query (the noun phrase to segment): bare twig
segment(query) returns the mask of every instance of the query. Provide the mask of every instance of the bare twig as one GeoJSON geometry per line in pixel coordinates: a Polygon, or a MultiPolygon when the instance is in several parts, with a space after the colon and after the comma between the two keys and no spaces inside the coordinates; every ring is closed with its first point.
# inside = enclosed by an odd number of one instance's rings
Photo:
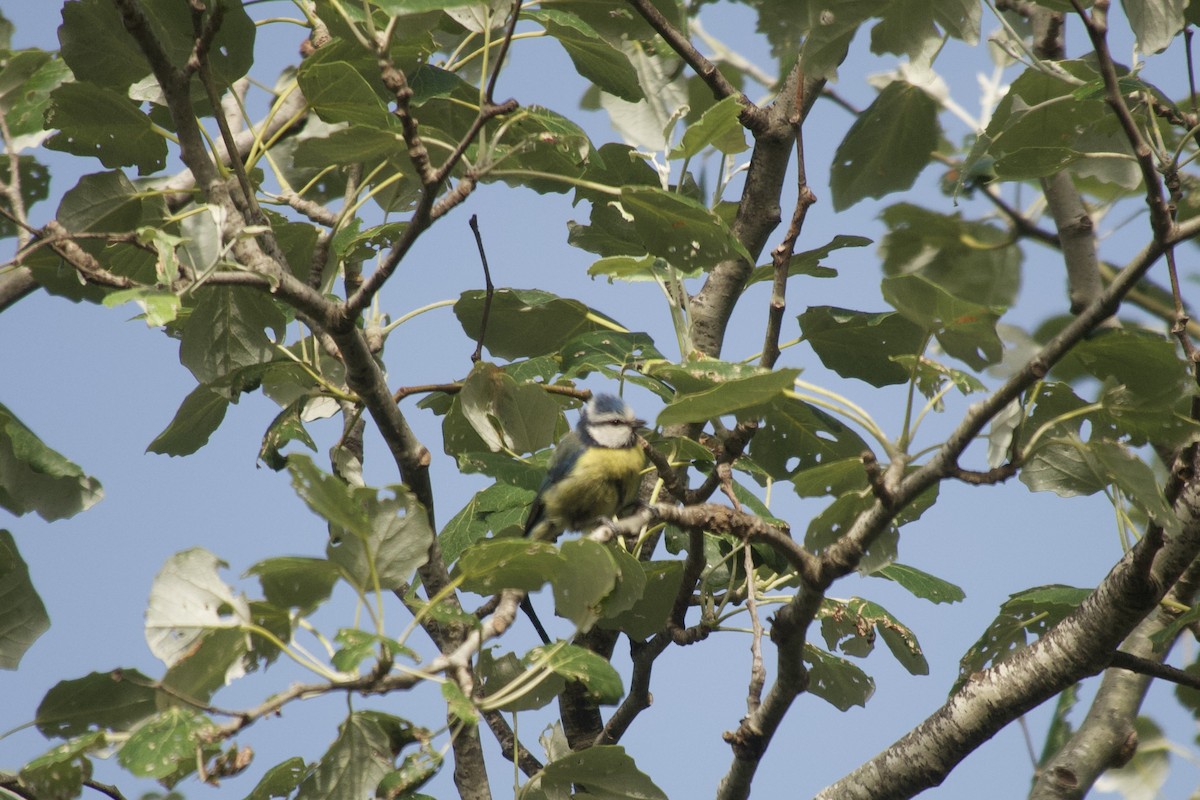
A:
{"type": "MultiPolygon", "coordinates": [[[[419,237],[434,221],[462,202],[474,190],[476,179],[469,171],[462,177],[457,187],[438,201],[438,193],[488,121],[516,110],[518,103],[511,99],[498,105],[486,100],[471,125],[442,164],[435,168],[421,138],[418,122],[409,109],[413,93],[402,70],[398,69],[386,51],[378,54],[381,79],[394,96],[396,107],[394,113],[399,120],[410,160],[422,184],[421,196],[403,233],[377,268],[356,292],[346,300],[339,312],[338,327],[350,326],[391,275],[419,237]]],[[[506,51],[514,29],[510,23],[501,50],[506,51]]]]}
{"type": "Polygon", "coordinates": [[[480,361],[487,331],[491,305],[494,293],[494,286],[491,278],[490,271],[477,220],[477,216],[473,214],[469,219],[469,225],[474,235],[480,257],[485,280],[485,297],[481,316],[480,331],[475,350],[471,357],[472,364],[480,361]]]}
{"type": "Polygon", "coordinates": [[[485,92],[485,105],[494,105],[494,94],[499,75],[503,66],[504,61],[510,47],[522,5],[522,0],[514,0],[494,66],[488,80],[485,92]]]}
{"type": "Polygon", "coordinates": [[[781,333],[790,260],[792,256],[808,210],[817,201],[807,182],[800,109],[804,107],[803,91],[805,87],[803,82],[797,82],[795,90],[799,95],[794,103],[796,111],[789,119],[794,128],[797,170],[797,199],[789,226],[782,242],[772,251],[773,273],[773,284],[768,313],[768,321],[760,364],[768,370],[773,367],[780,353],[779,342],[781,333]]]}
{"type": "Polygon", "coordinates": [[[755,568],[752,549],[747,543],[743,548],[744,567],[746,574],[746,605],[752,627],[750,677],[747,695],[747,715],[754,715],[761,705],[762,693],[766,679],[766,675],[762,653],[762,639],[764,631],[758,612],[757,603],[757,591],[755,585],[755,568]]]}

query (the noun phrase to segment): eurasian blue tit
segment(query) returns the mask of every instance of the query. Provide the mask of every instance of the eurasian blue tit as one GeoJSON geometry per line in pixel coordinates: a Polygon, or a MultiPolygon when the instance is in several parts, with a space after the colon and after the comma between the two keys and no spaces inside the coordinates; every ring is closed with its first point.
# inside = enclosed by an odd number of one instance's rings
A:
{"type": "Polygon", "coordinates": [[[636,501],[645,456],[638,444],[636,430],[645,424],[621,398],[601,393],[593,397],[583,408],[577,426],[560,440],[550,461],[546,477],[535,499],[525,526],[525,535],[538,539],[552,539],[565,530],[581,530],[604,519],[613,517],[636,501]]]}
{"type": "MultiPolygon", "coordinates": [[[[581,530],[613,517],[636,502],[645,457],[638,443],[636,429],[645,424],[624,401],[614,395],[598,394],[584,406],[575,429],[561,438],[549,463],[546,477],[532,505],[525,527],[525,536],[543,540],[552,540],[565,530],[581,530]]],[[[550,641],[527,597],[521,605],[545,643],[550,641]]]]}

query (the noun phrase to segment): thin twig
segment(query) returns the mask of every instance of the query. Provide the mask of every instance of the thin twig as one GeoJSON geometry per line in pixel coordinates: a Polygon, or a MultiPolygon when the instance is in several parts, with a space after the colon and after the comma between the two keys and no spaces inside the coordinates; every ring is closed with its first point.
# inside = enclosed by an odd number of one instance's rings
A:
{"type": "Polygon", "coordinates": [[[1110,667],[1123,669],[1133,672],[1165,680],[1188,688],[1200,690],[1200,678],[1183,670],[1155,661],[1118,650],[1113,653],[1110,667]]]}
{"type": "Polygon", "coordinates": [[[766,679],[766,674],[762,653],[762,641],[764,630],[758,613],[757,602],[757,591],[755,585],[755,567],[752,547],[746,543],[743,547],[744,568],[746,573],[746,607],[749,614],[752,629],[750,678],[747,697],[747,715],[754,715],[761,705],[762,692],[766,679]]]}
{"type": "Polygon", "coordinates": [[[514,0],[500,48],[496,58],[495,65],[489,77],[485,92],[485,104],[489,106],[494,105],[494,94],[499,75],[505,58],[510,47],[521,8],[522,0],[514,0]]]}
{"type": "Polygon", "coordinates": [[[489,266],[476,215],[472,214],[468,222],[474,235],[480,257],[485,280],[485,295],[480,324],[480,330],[475,349],[471,357],[472,363],[478,363],[482,357],[482,352],[487,331],[491,305],[494,294],[494,286],[491,278],[489,266]]]}
{"type": "Polygon", "coordinates": [[[808,210],[816,201],[816,197],[808,186],[805,163],[801,109],[805,106],[803,95],[805,84],[801,81],[796,84],[795,112],[787,120],[794,127],[797,170],[797,199],[789,226],[782,242],[772,251],[773,273],[773,285],[768,314],[768,320],[760,365],[771,370],[780,354],[779,343],[786,304],[785,300],[790,261],[803,226],[808,210]]]}

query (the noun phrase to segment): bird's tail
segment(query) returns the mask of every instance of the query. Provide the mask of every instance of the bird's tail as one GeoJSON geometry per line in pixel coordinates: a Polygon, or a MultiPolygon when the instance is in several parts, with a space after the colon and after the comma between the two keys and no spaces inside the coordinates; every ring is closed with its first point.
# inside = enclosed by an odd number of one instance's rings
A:
{"type": "Polygon", "coordinates": [[[521,601],[520,608],[524,612],[531,622],[545,645],[549,645],[551,640],[535,611],[528,596],[521,601]]]}

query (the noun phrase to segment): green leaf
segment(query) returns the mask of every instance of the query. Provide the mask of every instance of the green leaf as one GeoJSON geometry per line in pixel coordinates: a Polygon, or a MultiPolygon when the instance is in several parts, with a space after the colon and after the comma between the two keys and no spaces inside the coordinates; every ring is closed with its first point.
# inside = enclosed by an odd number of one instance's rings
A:
{"type": "Polygon", "coordinates": [[[896,658],[912,675],[928,675],[928,664],[914,633],[881,606],[854,596],[847,601],[827,600],[823,601],[820,614],[822,635],[829,649],[840,649],[845,653],[863,658],[871,652],[877,631],[896,658]]]}
{"type": "Polygon", "coordinates": [[[244,597],[236,595],[219,577],[217,568],[227,566],[204,548],[193,548],[176,554],[168,559],[152,583],[145,625],[145,635],[151,652],[169,667],[186,657],[191,649],[208,631],[223,628],[238,628],[251,622],[249,605],[244,597]]]}
{"type": "MultiPolygon", "coordinates": [[[[510,359],[539,356],[560,351],[564,343],[581,334],[620,327],[614,324],[602,324],[609,319],[577,301],[558,297],[540,290],[499,289],[492,295],[485,346],[496,357],[510,359]]],[[[478,341],[486,293],[479,291],[463,292],[454,308],[455,314],[468,337],[473,341],[478,341]]]]}
{"type": "Polygon", "coordinates": [[[791,479],[796,492],[800,497],[835,497],[852,492],[857,492],[867,489],[868,485],[863,460],[861,456],[827,461],[796,472],[791,479]]]}
{"type": "MultiPolygon", "coordinates": [[[[249,658],[249,640],[243,630],[228,628],[216,630],[207,630],[191,642],[189,649],[181,658],[172,664],[160,681],[162,688],[201,703],[208,702],[216,691],[244,675],[253,659],[249,658]]],[[[290,628],[283,634],[284,641],[290,640],[290,628]]]]}
{"type": "Polygon", "coordinates": [[[990,223],[963,219],[957,214],[942,214],[907,203],[897,203],[885,209],[881,216],[889,230],[881,245],[884,273],[889,276],[917,274],[937,285],[953,296],[982,305],[1004,308],[1014,304],[1020,285],[1021,252],[1007,229],[990,223]]]}
{"type": "Polygon", "coordinates": [[[287,457],[287,466],[292,475],[292,486],[309,507],[333,526],[326,553],[329,559],[341,567],[343,576],[360,592],[397,589],[410,580],[414,571],[426,562],[433,535],[426,511],[406,487],[397,484],[385,487],[393,496],[380,498],[376,488],[351,486],[342,479],[319,470],[306,455],[292,454],[287,457]]]}
{"type": "Polygon", "coordinates": [[[299,441],[315,453],[317,449],[316,444],[308,433],[304,425],[304,409],[313,398],[304,395],[288,404],[274,419],[264,435],[258,456],[259,460],[275,471],[283,470],[288,462],[281,449],[293,441],[299,441]]]}
{"type": "Polygon", "coordinates": [[[24,654],[43,633],[49,629],[50,621],[43,603],[31,581],[27,565],[20,555],[15,540],[9,531],[0,529],[0,669],[15,670],[24,654]]]}
{"type": "Polygon", "coordinates": [[[223,420],[230,402],[228,398],[207,385],[201,384],[186,397],[170,423],[147,447],[146,451],[173,456],[190,455],[204,446],[223,420]]]}
{"type": "Polygon", "coordinates": [[[773,401],[763,412],[763,420],[758,433],[750,442],[750,455],[760,467],[777,480],[790,480],[805,470],[821,465],[853,458],[861,460],[862,452],[869,450],[867,443],[852,429],[824,411],[805,402],[787,397],[782,397],[773,401]]]}
{"type": "Polygon", "coordinates": [[[620,569],[608,547],[584,538],[565,542],[560,547],[562,565],[551,579],[553,587],[557,614],[570,620],[581,630],[587,630],[602,616],[601,603],[616,587],[620,569]]]}
{"type": "Polygon", "coordinates": [[[562,568],[563,559],[554,544],[523,538],[487,539],[466,549],[451,572],[452,579],[462,578],[462,589],[484,595],[490,595],[509,588],[530,591],[540,588],[562,568]]]}
{"type": "Polygon", "coordinates": [[[617,703],[624,694],[621,678],[609,662],[599,655],[581,647],[567,644],[556,644],[535,648],[527,657],[528,661],[538,663],[544,662],[549,669],[568,680],[582,684],[589,699],[600,705],[611,705],[617,703]]]}
{"type": "Polygon", "coordinates": [[[451,433],[460,415],[488,448],[494,452],[511,451],[518,453],[531,453],[553,444],[562,414],[559,403],[540,386],[518,383],[493,364],[481,360],[472,368],[443,423],[447,448],[452,448],[451,433]]]}
{"type": "Polygon", "coordinates": [[[754,262],[745,247],[734,237],[724,220],[702,204],[680,194],[656,188],[625,186],[621,191],[619,202],[624,211],[633,217],[632,224],[646,252],[664,258],[679,270],[690,273],[708,269],[723,261],[739,258],[748,264],[754,262]]]}
{"type": "Polygon", "coordinates": [[[434,800],[430,796],[415,792],[437,774],[444,762],[444,758],[439,751],[425,744],[420,750],[405,757],[402,762],[400,768],[389,773],[382,779],[377,790],[377,796],[387,798],[404,798],[404,800],[434,800]]]}
{"type": "Polygon", "coordinates": [[[804,336],[825,366],[845,378],[857,378],[877,387],[908,382],[910,372],[891,358],[898,354],[918,354],[925,340],[925,332],[915,323],[896,312],[868,313],[828,306],[810,307],[798,318],[804,336]]]}
{"type": "Polygon", "coordinates": [[[874,680],[852,663],[829,653],[806,642],[804,649],[803,660],[809,664],[809,680],[808,691],[833,705],[841,711],[846,711],[856,705],[865,707],[866,702],[873,694],[875,687],[874,680]]]}
{"type": "Polygon", "coordinates": [[[561,371],[564,376],[582,378],[594,372],[599,372],[609,378],[618,379],[625,377],[633,381],[641,377],[638,371],[649,361],[664,359],[662,353],[658,351],[649,335],[637,332],[620,332],[608,330],[600,330],[576,336],[564,344],[561,350],[561,371]]]}
{"type": "Polygon", "coordinates": [[[297,608],[302,616],[308,616],[320,605],[328,599],[339,575],[336,565],[324,559],[301,557],[273,557],[258,562],[244,572],[245,577],[254,576],[258,578],[266,600],[280,608],[297,608]]]}
{"type": "MultiPolygon", "coordinates": [[[[21,196],[26,212],[38,202],[49,197],[50,174],[48,169],[31,156],[18,156],[18,175],[21,196]]],[[[16,236],[18,231],[16,224],[4,217],[0,222],[0,238],[16,236]]],[[[11,175],[11,160],[6,158],[0,166],[0,181],[9,186],[15,185],[11,175]]],[[[15,211],[8,196],[0,199],[0,209],[4,209],[15,216],[15,211]]]]}
{"type": "Polygon", "coordinates": [[[1188,5],[1187,0],[1123,0],[1122,4],[1136,38],[1138,49],[1142,54],[1147,55],[1164,51],[1183,29],[1185,24],[1184,9],[1188,5]]]}
{"type": "MultiPolygon", "coordinates": [[[[535,650],[521,660],[510,652],[498,658],[493,656],[493,649],[485,648],[480,651],[476,671],[483,684],[483,697],[495,702],[494,698],[515,681],[527,675],[534,661],[532,657],[541,651],[535,650]]],[[[517,696],[496,708],[508,713],[538,709],[552,702],[565,688],[567,682],[559,675],[547,671],[546,677],[536,682],[524,681],[516,691],[517,696]]]]}
{"type": "Polygon", "coordinates": [[[57,211],[57,219],[67,229],[74,232],[105,232],[132,231],[145,220],[146,203],[126,176],[120,171],[84,175],[78,183],[64,194],[57,211]]]}
{"type": "Polygon", "coordinates": [[[617,568],[616,583],[614,589],[601,601],[601,619],[605,619],[625,613],[634,607],[641,599],[646,586],[646,575],[641,561],[620,547],[607,548],[617,568]]]}
{"type": "Polygon", "coordinates": [[[484,174],[483,179],[495,176],[512,186],[526,186],[540,193],[556,192],[564,193],[574,188],[575,179],[583,175],[592,150],[591,142],[582,128],[567,118],[540,106],[534,105],[523,109],[517,117],[505,126],[505,135],[498,141],[495,155],[499,167],[484,174]]]}
{"type": "Polygon", "coordinates": [[[142,313],[136,317],[144,320],[148,327],[162,327],[174,321],[178,315],[182,303],[178,295],[173,291],[151,287],[137,287],[111,292],[104,297],[103,305],[110,308],[119,306],[129,302],[134,302],[142,309],[142,313]]]}
{"type": "Polygon", "coordinates": [[[894,581],[915,596],[936,603],[954,603],[965,599],[965,594],[961,588],[956,585],[911,566],[893,562],[872,573],[873,575],[894,581]]]}
{"type": "MultiPolygon", "coordinates": [[[[50,100],[50,94],[72,75],[62,59],[56,59],[44,50],[19,50],[15,53],[8,53],[0,69],[0,110],[4,112],[9,134],[12,138],[12,153],[39,145],[48,133],[42,127],[50,100]]],[[[33,161],[24,155],[22,161],[33,161]]]]}
{"type": "Polygon", "coordinates": [[[373,4],[388,14],[396,16],[405,16],[434,11],[443,11],[449,8],[460,7],[469,4],[463,0],[374,0],[373,4]]]}
{"type": "Polygon", "coordinates": [[[913,355],[901,354],[892,356],[893,360],[911,374],[917,388],[925,398],[933,401],[933,409],[940,412],[944,409],[943,391],[949,383],[963,395],[986,391],[986,386],[972,374],[948,366],[935,361],[926,355],[913,355]]]}
{"type": "Polygon", "coordinates": [[[391,657],[402,655],[416,662],[420,660],[418,655],[409,648],[388,637],[354,628],[343,628],[335,635],[335,640],[340,647],[330,660],[334,667],[343,672],[352,673],[357,670],[362,662],[368,659],[378,660],[386,655],[391,657]]]}
{"type": "MultiPolygon", "coordinates": [[[[860,236],[838,234],[823,247],[794,254],[788,262],[788,276],[805,275],[821,278],[836,277],[837,271],[821,263],[832,252],[839,249],[854,247],[864,247],[871,244],[873,240],[860,236]]],[[[774,264],[765,264],[754,269],[747,281],[746,287],[758,282],[774,280],[774,264]]]]}
{"type": "Polygon", "coordinates": [[[102,487],[96,479],[85,474],[78,466],[47,446],[6,407],[0,404],[0,508],[18,516],[34,511],[48,521],[68,518],[91,507],[103,497],[102,487]]]}
{"type": "Polygon", "coordinates": [[[308,767],[304,760],[299,757],[292,757],[268,769],[245,800],[272,800],[289,797],[306,775],[308,767]]]}
{"type": "Polygon", "coordinates": [[[257,290],[243,287],[217,286],[200,290],[200,299],[183,325],[180,359],[200,383],[214,383],[239,368],[269,362],[275,357],[274,343],[265,331],[269,329],[280,339],[287,323],[283,313],[271,299],[257,290]]]}
{"type": "Polygon", "coordinates": [[[1093,494],[1112,484],[1168,532],[1177,531],[1180,523],[1164,496],[1157,477],[1149,466],[1118,443],[1101,440],[1085,442],[1073,438],[1065,440],[1051,440],[1040,446],[1029,456],[1020,474],[1020,480],[1033,491],[1053,491],[1061,497],[1093,494]]]}
{"type": "Polygon", "coordinates": [[[747,149],[745,138],[745,130],[740,120],[743,107],[735,95],[723,99],[704,111],[699,120],[687,128],[679,144],[670,152],[669,157],[673,159],[690,159],[704,151],[709,145],[726,155],[737,154],[747,149]]]}
{"type": "Polygon", "coordinates": [[[938,104],[921,89],[902,81],[893,81],[886,86],[868,108],[858,116],[835,153],[830,175],[830,184],[834,210],[841,211],[868,197],[878,198],[890,193],[910,189],[920,172],[928,165],[941,137],[941,130],[937,120],[938,104]]]}
{"type": "Polygon", "coordinates": [[[376,789],[384,775],[391,771],[394,767],[392,736],[376,714],[369,712],[352,712],[339,727],[338,736],[316,765],[316,769],[301,782],[295,800],[359,800],[376,796],[376,789]]]}
{"type": "Polygon", "coordinates": [[[885,300],[904,316],[934,335],[947,353],[964,361],[976,370],[999,361],[1003,353],[1003,347],[995,328],[1001,309],[987,306],[957,297],[922,275],[911,274],[885,278],[882,283],[882,292],[885,300]]]}
{"type": "Polygon", "coordinates": [[[393,117],[377,93],[351,64],[342,61],[324,62],[304,61],[297,73],[297,81],[308,103],[322,120],[332,123],[344,122],[360,126],[386,131],[391,129],[393,117]]]}
{"type": "MultiPolygon", "coordinates": [[[[1073,96],[1078,84],[1054,76],[1042,70],[1029,68],[1015,80],[993,114],[986,129],[975,142],[962,173],[964,177],[975,174],[978,166],[986,160],[989,168],[1000,180],[1022,180],[1043,177],[1058,171],[1088,154],[1079,146],[1083,135],[1091,129],[1113,124],[1115,120],[1101,97],[1081,99],[1073,96]]],[[[1087,82],[1099,77],[1092,65],[1077,61],[1059,62],[1063,69],[1087,82]]]]}
{"type": "Polygon", "coordinates": [[[151,72],[150,67],[136,43],[126,30],[115,6],[102,0],[85,0],[63,5],[62,12],[63,23],[59,31],[62,59],[75,75],[94,84],[122,91],[151,72]]]}
{"type": "Polygon", "coordinates": [[[30,761],[20,769],[19,778],[21,787],[40,800],[72,800],[80,796],[83,780],[92,778],[92,762],[86,757],[87,753],[103,749],[107,743],[107,736],[102,732],[94,732],[71,740],[30,761]]]}
{"type": "MultiPolygon", "coordinates": [[[[439,535],[439,541],[445,561],[450,564],[457,560],[466,548],[482,540],[488,532],[498,533],[508,527],[522,525],[535,495],[535,489],[524,489],[500,483],[496,483],[479,492],[448,522],[439,535]]],[[[544,476],[544,471],[540,471],[536,479],[539,485],[544,476]]]]}
{"type": "Polygon", "coordinates": [[[882,20],[871,29],[871,52],[876,54],[889,53],[909,56],[915,60],[928,45],[929,41],[942,37],[938,26],[948,34],[972,44],[978,41],[981,11],[980,4],[967,0],[891,0],[881,14],[882,20]]]}
{"type": "Polygon", "coordinates": [[[637,769],[635,764],[622,747],[614,745],[599,745],[575,752],[546,764],[540,775],[534,779],[539,785],[526,787],[521,797],[565,798],[573,795],[573,791],[610,800],[666,800],[666,795],[643,773],[637,769]]]}
{"type": "Polygon", "coordinates": [[[959,676],[951,692],[957,691],[972,674],[1005,660],[1018,650],[1026,646],[1029,634],[1038,639],[1073,611],[1090,594],[1092,590],[1060,585],[1048,585],[1025,590],[1011,595],[1002,605],[999,614],[976,643],[966,652],[960,661],[959,676]]]}
{"type": "Polygon", "coordinates": [[[701,422],[742,411],[783,399],[784,393],[792,389],[795,379],[800,373],[799,369],[786,368],[773,371],[763,371],[743,377],[716,383],[711,388],[695,393],[681,393],[676,400],[668,404],[657,417],[658,425],[663,426],[686,422],[701,422]]]}
{"type": "Polygon", "coordinates": [[[1175,344],[1164,336],[1146,331],[1131,329],[1113,329],[1102,331],[1078,344],[1055,368],[1066,374],[1084,372],[1102,381],[1110,381],[1123,387],[1132,395],[1128,404],[1142,408],[1172,408],[1180,398],[1194,394],[1196,387],[1189,376],[1187,365],[1176,353],[1175,344]]]}
{"type": "Polygon", "coordinates": [[[50,94],[50,105],[46,113],[46,125],[60,131],[47,140],[45,147],[79,156],[97,157],[104,166],[111,169],[124,166],[137,166],[140,174],[151,174],[166,168],[167,142],[154,127],[149,117],[141,112],[137,104],[118,92],[91,84],[69,82],[59,86],[50,94]]]}
{"type": "Polygon", "coordinates": [[[661,258],[649,255],[642,256],[614,255],[598,259],[587,269],[590,277],[605,276],[610,283],[615,280],[634,282],[666,281],[671,277],[670,266],[668,262],[661,258]]]}
{"type": "Polygon", "coordinates": [[[156,693],[152,686],[154,681],[135,669],[119,669],[107,672],[94,672],[82,678],[57,682],[46,694],[38,706],[34,721],[39,731],[46,737],[65,738],[89,734],[97,730],[126,731],[156,711],[156,693]]]}
{"type": "Polygon", "coordinates": [[[644,584],[640,599],[629,609],[618,614],[601,619],[598,624],[603,628],[623,631],[631,640],[644,641],[665,628],[683,577],[683,563],[678,561],[643,562],[644,584]]]}
{"type": "MultiPolygon", "coordinates": [[[[99,0],[83,0],[64,7],[60,38],[63,48],[63,57],[76,77],[123,92],[133,83],[150,74],[150,66],[132,37],[126,30],[114,6],[99,0]]],[[[255,26],[241,4],[232,0],[219,0],[223,13],[220,26],[208,50],[210,66],[218,84],[227,86],[245,74],[253,62],[255,26]]],[[[190,9],[170,0],[145,0],[140,5],[152,34],[174,67],[183,68],[192,52],[195,36],[190,9]]]]}
{"type": "MultiPolygon", "coordinates": [[[[865,21],[884,12],[892,0],[840,0],[836,7],[836,11],[832,11],[827,3],[805,0],[797,6],[792,4],[781,5],[769,12],[771,21],[777,30],[795,26],[789,34],[777,32],[775,49],[780,60],[789,57],[798,49],[800,53],[800,62],[806,76],[836,79],[838,67],[846,57],[850,42],[865,21]],[[781,49],[799,33],[803,33],[803,41],[794,41],[791,52],[781,49]]],[[[765,5],[760,10],[760,29],[766,30],[764,19],[769,14],[765,5]]]]}
{"type": "Polygon", "coordinates": [[[636,71],[623,51],[613,46],[594,29],[575,14],[551,9],[526,11],[524,15],[543,25],[547,33],[563,46],[579,74],[602,90],[630,102],[636,103],[644,97],[636,71]]]}

